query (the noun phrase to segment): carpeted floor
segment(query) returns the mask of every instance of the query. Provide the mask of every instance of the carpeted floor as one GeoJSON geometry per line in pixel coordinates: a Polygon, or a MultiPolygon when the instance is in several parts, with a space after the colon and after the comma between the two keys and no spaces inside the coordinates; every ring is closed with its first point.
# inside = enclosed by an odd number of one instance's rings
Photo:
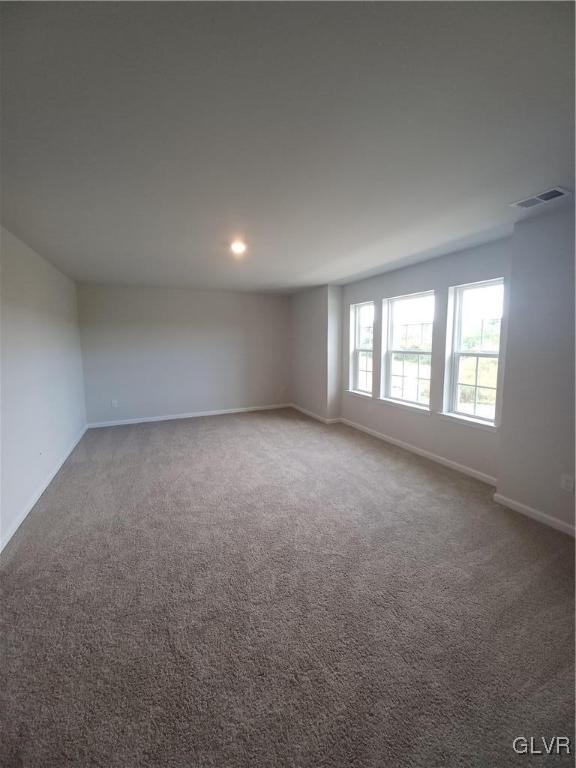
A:
{"type": "Polygon", "coordinates": [[[511,746],[514,736],[573,735],[574,576],[572,539],[492,503],[489,487],[343,426],[324,426],[288,410],[89,430],[2,555],[2,766],[137,768],[312,768],[479,767],[572,765],[573,758],[515,756],[511,746]]]}

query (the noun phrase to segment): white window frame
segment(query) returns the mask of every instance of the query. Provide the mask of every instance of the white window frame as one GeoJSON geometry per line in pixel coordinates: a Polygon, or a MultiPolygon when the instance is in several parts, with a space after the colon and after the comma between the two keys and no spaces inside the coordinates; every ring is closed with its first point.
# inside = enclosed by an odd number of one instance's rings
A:
{"type": "Polygon", "coordinates": [[[374,389],[374,337],[376,321],[375,311],[376,307],[374,301],[366,301],[350,305],[350,338],[349,383],[350,391],[367,396],[372,396],[374,389]],[[372,344],[371,348],[359,346],[359,328],[358,317],[360,308],[368,305],[372,305],[374,313],[372,339],[372,344]],[[359,358],[361,353],[365,353],[368,352],[372,355],[372,378],[370,391],[361,389],[358,384],[359,358]]]}
{"type": "Polygon", "coordinates": [[[499,422],[502,385],[503,350],[504,328],[504,315],[506,304],[506,283],[502,277],[449,287],[449,326],[447,336],[447,341],[449,345],[449,352],[447,356],[447,366],[446,379],[448,386],[445,395],[445,404],[444,411],[445,415],[496,427],[499,422]],[[500,323],[499,346],[499,353],[487,352],[461,351],[458,347],[458,341],[460,337],[462,299],[465,289],[486,287],[491,285],[502,285],[504,293],[503,298],[503,310],[500,323]],[[477,388],[478,358],[496,359],[498,363],[495,404],[495,418],[491,419],[478,415],[457,410],[458,381],[459,361],[461,357],[476,357],[476,373],[475,384],[470,386],[477,388]]]}
{"type": "MultiPolygon", "coordinates": [[[[435,290],[425,291],[387,298],[382,300],[382,343],[381,366],[381,399],[429,411],[431,404],[431,394],[428,405],[419,402],[401,398],[393,397],[391,393],[392,354],[403,354],[426,355],[430,357],[430,389],[432,380],[432,365],[433,343],[436,309],[435,290]],[[393,337],[393,329],[391,319],[391,308],[394,301],[419,298],[427,296],[434,296],[434,315],[432,321],[432,340],[430,352],[423,352],[403,350],[392,349],[393,337]]],[[[418,367],[420,362],[418,358],[418,367]]]]}

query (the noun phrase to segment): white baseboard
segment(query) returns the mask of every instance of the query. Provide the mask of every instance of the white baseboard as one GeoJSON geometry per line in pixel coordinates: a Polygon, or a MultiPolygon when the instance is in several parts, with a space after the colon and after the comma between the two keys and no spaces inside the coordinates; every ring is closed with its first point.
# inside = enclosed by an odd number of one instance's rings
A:
{"type": "Polygon", "coordinates": [[[497,483],[497,479],[479,471],[413,445],[384,434],[344,418],[340,418],[340,422],[391,444],[426,458],[472,477],[491,486],[495,487],[497,483]]]}
{"type": "Polygon", "coordinates": [[[527,516],[564,533],[575,536],[575,528],[571,525],[539,510],[533,508],[523,503],[502,495],[496,492],[493,497],[495,502],[527,516]]]}
{"type": "Polygon", "coordinates": [[[72,452],[87,430],[87,426],[84,426],[61,458],[56,464],[54,468],[36,490],[17,518],[8,529],[7,531],[2,531],[2,536],[0,544],[0,552],[3,550],[17,530],[54,478],[68,457],[72,452]]]}
{"type": "Polygon", "coordinates": [[[249,412],[271,410],[293,407],[289,404],[275,404],[273,405],[268,405],[236,408],[173,414],[166,415],[115,420],[89,423],[86,428],[99,428],[161,421],[187,419],[192,418],[249,412]]]}
{"type": "Polygon", "coordinates": [[[330,419],[319,415],[296,404],[292,403],[290,407],[312,418],[325,424],[333,424],[338,423],[342,420],[340,418],[336,418],[330,419]]]}

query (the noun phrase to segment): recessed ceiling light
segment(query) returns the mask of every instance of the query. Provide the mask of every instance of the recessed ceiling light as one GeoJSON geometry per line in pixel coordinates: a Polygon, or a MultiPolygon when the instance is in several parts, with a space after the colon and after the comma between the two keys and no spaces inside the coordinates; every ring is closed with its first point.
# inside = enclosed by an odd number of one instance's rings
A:
{"type": "Polygon", "coordinates": [[[234,256],[239,257],[243,256],[247,249],[245,242],[239,239],[235,239],[230,245],[230,249],[234,256]]]}

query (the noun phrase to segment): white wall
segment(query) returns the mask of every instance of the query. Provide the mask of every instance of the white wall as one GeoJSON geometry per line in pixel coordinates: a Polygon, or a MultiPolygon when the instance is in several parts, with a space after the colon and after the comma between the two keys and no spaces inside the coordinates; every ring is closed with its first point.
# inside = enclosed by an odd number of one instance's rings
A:
{"type": "Polygon", "coordinates": [[[298,406],[323,418],[328,418],[327,382],[328,306],[328,295],[327,286],[300,291],[291,298],[292,346],[292,401],[298,406]]]}
{"type": "Polygon", "coordinates": [[[10,233],[1,229],[1,446],[0,534],[2,547],[7,542],[68,454],[85,428],[85,411],[81,355],[77,316],[76,288],[74,283],[10,233]]]}
{"type": "Polygon", "coordinates": [[[327,414],[330,419],[338,418],[340,414],[342,393],[341,389],[342,343],[342,288],[338,286],[328,286],[327,293],[327,414]]]}
{"type": "Polygon", "coordinates": [[[167,416],[209,411],[282,404],[289,402],[290,340],[290,306],[288,297],[272,295],[86,284],[79,287],[79,301],[88,422],[92,423],[167,416]],[[112,401],[117,401],[118,407],[112,407],[112,401]]]}
{"type": "Polygon", "coordinates": [[[574,495],[560,488],[560,478],[563,473],[574,476],[574,219],[569,210],[552,215],[540,216],[518,224],[514,235],[511,268],[510,313],[504,381],[504,409],[502,426],[498,494],[574,526],[574,495]]]}
{"type": "Polygon", "coordinates": [[[295,405],[323,419],[337,419],[340,414],[341,388],[341,312],[342,290],[340,286],[323,286],[298,292],[292,297],[291,312],[292,336],[292,400],[295,405]]]}
{"type": "MultiPolygon", "coordinates": [[[[442,416],[444,366],[448,292],[450,286],[497,277],[508,279],[511,242],[509,238],[350,284],[343,288],[343,361],[342,378],[345,388],[349,380],[349,304],[370,300],[374,301],[379,313],[382,299],[429,290],[435,290],[436,308],[432,355],[431,413],[344,391],[342,397],[342,417],[355,423],[465,467],[482,476],[496,479],[499,442],[498,430],[454,420],[442,416]]],[[[380,372],[379,354],[374,354],[376,388],[375,395],[379,392],[380,372]]],[[[376,333],[375,350],[380,349],[380,336],[376,333]]]]}

